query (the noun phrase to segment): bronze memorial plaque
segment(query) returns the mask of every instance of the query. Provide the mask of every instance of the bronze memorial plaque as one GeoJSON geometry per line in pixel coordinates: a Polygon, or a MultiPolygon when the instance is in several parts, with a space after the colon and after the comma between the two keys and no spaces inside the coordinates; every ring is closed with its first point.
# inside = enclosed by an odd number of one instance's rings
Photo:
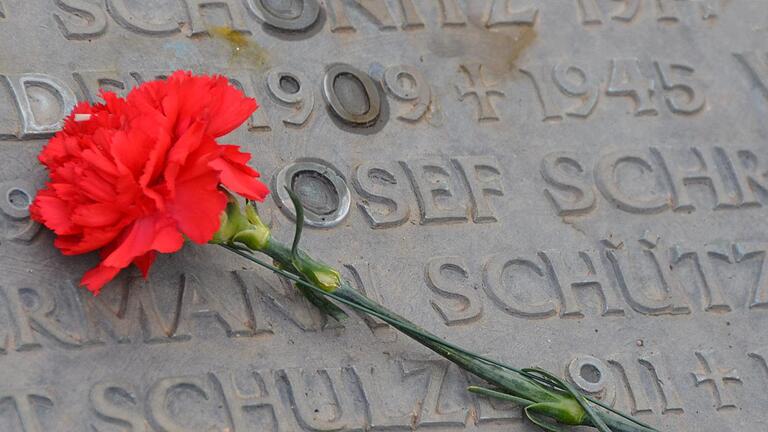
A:
{"type": "Polygon", "coordinates": [[[80,277],[100,260],[97,253],[66,257],[53,246],[54,234],[29,218],[29,205],[48,177],[36,157],[78,101],[98,102],[101,88],[122,96],[140,83],[165,78],[177,70],[223,75],[262,107],[223,141],[243,146],[272,192],[259,210],[278,238],[291,240],[296,212],[283,186],[292,186],[306,205],[303,247],[338,267],[355,288],[450,341],[518,367],[539,366],[558,374],[577,388],[666,432],[768,431],[768,3],[764,0],[0,0],[0,432],[235,431],[537,431],[517,406],[466,392],[478,380],[377,320],[353,313],[341,324],[320,313],[288,282],[217,247],[188,244],[178,253],[159,256],[146,280],[135,268],[123,271],[96,296],[79,286],[80,277]]]}

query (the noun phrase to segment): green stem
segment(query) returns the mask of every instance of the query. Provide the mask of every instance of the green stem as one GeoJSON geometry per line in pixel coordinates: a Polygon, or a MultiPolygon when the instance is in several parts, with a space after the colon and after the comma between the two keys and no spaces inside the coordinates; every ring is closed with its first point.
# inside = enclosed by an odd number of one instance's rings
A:
{"type": "Polygon", "coordinates": [[[298,271],[292,263],[296,259],[300,260],[304,259],[311,260],[313,264],[318,263],[299,249],[294,256],[292,249],[271,238],[267,247],[261,250],[280,264],[282,268],[276,268],[265,263],[248,253],[229,246],[224,247],[258,264],[289,278],[301,286],[382,320],[426,347],[471,373],[495,385],[516,398],[547,406],[547,415],[564,424],[576,424],[587,425],[614,432],[658,432],[656,429],[638,422],[592,399],[589,401],[612,411],[607,411],[591,406],[587,407],[593,414],[595,418],[591,419],[587,416],[577,400],[567,392],[553,384],[545,385],[548,381],[525,372],[507,366],[470,352],[444,341],[435,335],[419,327],[405,318],[387,309],[351,288],[345,280],[339,288],[331,292],[318,288],[297,275],[298,271]]]}

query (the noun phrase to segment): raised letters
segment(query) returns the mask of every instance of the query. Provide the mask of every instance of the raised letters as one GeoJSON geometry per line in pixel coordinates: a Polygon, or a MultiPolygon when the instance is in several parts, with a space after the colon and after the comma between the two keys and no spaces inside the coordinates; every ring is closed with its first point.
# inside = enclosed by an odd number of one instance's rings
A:
{"type": "Polygon", "coordinates": [[[657,115],[658,112],[652,100],[653,89],[652,84],[648,79],[644,77],[641,71],[638,59],[634,58],[620,58],[611,61],[611,71],[608,86],[606,92],[608,96],[619,96],[628,97],[633,100],[635,105],[634,116],[653,115],[657,115]]]}
{"type": "Polygon", "coordinates": [[[141,413],[141,409],[138,407],[139,399],[131,384],[126,382],[109,380],[100,382],[92,386],[89,396],[91,404],[100,419],[118,426],[127,427],[133,432],[149,432],[149,425],[141,413]],[[128,404],[118,404],[113,401],[114,396],[118,396],[120,400],[128,402],[128,404]],[[129,404],[134,406],[134,408],[125,407],[129,404]]]}
{"type": "Polygon", "coordinates": [[[45,74],[30,73],[24,74],[2,75],[14,98],[21,121],[21,129],[17,135],[19,139],[47,137],[59,130],[63,124],[63,119],[75,106],[76,98],[69,86],[57,78],[45,74]],[[38,99],[45,103],[32,103],[38,99]]]}
{"type": "Polygon", "coordinates": [[[538,8],[529,8],[517,10],[513,10],[512,3],[515,3],[515,0],[492,0],[486,21],[486,27],[491,28],[506,25],[533,25],[538,14],[538,8]]]}
{"type": "Polygon", "coordinates": [[[279,2],[277,7],[272,5],[272,0],[246,0],[246,3],[251,11],[253,13],[267,24],[277,29],[281,30],[294,32],[303,31],[314,25],[318,18],[320,13],[320,6],[317,0],[297,0],[291,1],[287,8],[279,2]]]}
{"type": "Polygon", "coordinates": [[[768,97],[768,62],[764,53],[760,53],[753,51],[747,51],[749,52],[737,53],[733,53],[736,58],[746,69],[753,81],[753,85],[759,89],[767,99],[768,97]]]}
{"type": "Polygon", "coordinates": [[[29,206],[32,202],[35,188],[28,181],[21,179],[9,181],[0,183],[0,211],[8,218],[0,218],[0,222],[3,226],[2,233],[2,237],[6,239],[27,242],[31,241],[40,230],[41,225],[30,218],[29,217],[29,206]]]}
{"type": "Polygon", "coordinates": [[[410,122],[415,122],[423,118],[430,106],[432,97],[431,92],[431,88],[420,71],[413,67],[405,65],[393,66],[385,71],[382,81],[388,91],[398,99],[408,102],[413,102],[412,107],[408,110],[403,112],[398,115],[398,119],[410,122]]]}
{"type": "Polygon", "coordinates": [[[422,224],[463,221],[467,220],[467,212],[466,201],[463,189],[460,187],[447,162],[439,158],[431,158],[400,162],[408,175],[418,200],[422,224]]]}
{"type": "Polygon", "coordinates": [[[448,326],[463,324],[474,321],[482,315],[483,307],[476,287],[468,286],[469,275],[466,264],[461,257],[434,257],[427,262],[426,277],[428,286],[437,295],[432,297],[431,304],[448,326]]]}
{"type": "Polygon", "coordinates": [[[715,354],[711,351],[695,352],[700,364],[699,372],[692,372],[697,387],[706,384],[711,387],[717,411],[730,408],[737,408],[736,402],[727,384],[743,383],[737,369],[721,368],[715,359],[715,354]]]}
{"type": "Polygon", "coordinates": [[[286,68],[271,70],[267,76],[267,86],[273,98],[285,105],[293,108],[294,113],[282,120],[284,124],[292,126],[302,126],[307,122],[314,109],[315,103],[314,95],[311,89],[307,87],[307,80],[300,72],[286,68]]]}
{"type": "Polygon", "coordinates": [[[251,33],[242,17],[245,16],[242,9],[242,3],[235,0],[183,0],[189,19],[190,31],[189,36],[195,36],[204,34],[208,34],[208,26],[203,11],[214,9],[223,10],[227,15],[230,23],[229,27],[234,31],[246,33],[251,33]]]}
{"type": "Polygon", "coordinates": [[[588,174],[578,161],[578,155],[571,152],[554,152],[546,155],[542,160],[540,172],[546,183],[553,188],[544,188],[544,193],[556,209],[558,216],[566,216],[584,214],[593,210],[596,203],[594,190],[590,183],[588,174]]]}
{"type": "Polygon", "coordinates": [[[352,183],[357,193],[364,199],[356,203],[372,228],[388,228],[402,225],[410,218],[410,204],[404,193],[408,180],[398,164],[390,162],[383,162],[367,161],[356,167],[354,171],[352,183]]]}
{"type": "Polygon", "coordinates": [[[348,125],[359,127],[367,127],[373,125],[378,120],[381,108],[381,97],[377,88],[371,77],[350,65],[342,64],[334,64],[327,70],[323,80],[323,96],[332,113],[348,125]]]}
{"type": "Polygon", "coordinates": [[[480,64],[474,63],[459,66],[467,78],[468,85],[457,85],[456,87],[459,94],[459,100],[463,101],[469,96],[474,96],[478,103],[478,112],[477,117],[478,121],[498,121],[500,119],[492,102],[490,97],[493,95],[498,96],[505,96],[505,94],[497,85],[485,83],[484,74],[484,67],[480,64]]]}
{"type": "Polygon", "coordinates": [[[530,292],[548,292],[547,288],[541,289],[541,286],[548,287],[544,271],[538,263],[538,259],[508,252],[503,252],[492,256],[486,261],[483,270],[483,286],[486,293],[495,305],[504,312],[513,316],[536,319],[541,319],[553,316],[557,313],[557,304],[550,294],[547,299],[541,299],[541,295],[532,295],[528,293],[522,296],[511,293],[513,289],[505,282],[512,279],[514,282],[512,268],[520,268],[516,273],[518,278],[521,270],[525,270],[526,278],[524,283],[515,284],[515,288],[528,286],[533,284],[527,282],[532,280],[538,282],[538,288],[533,288],[530,292]],[[534,297],[526,303],[517,299],[534,297]]]}
{"type": "Polygon", "coordinates": [[[502,177],[498,162],[495,157],[483,156],[465,156],[453,158],[452,161],[457,168],[461,172],[470,197],[472,208],[472,218],[475,223],[482,223],[497,222],[498,218],[487,197],[488,195],[493,196],[504,196],[504,189],[502,183],[502,177]]]}
{"type": "Polygon", "coordinates": [[[299,424],[305,428],[316,431],[341,430],[358,431],[364,422],[356,408],[352,396],[345,386],[347,370],[340,368],[312,370],[298,369],[287,369],[280,372],[283,378],[288,385],[291,404],[299,424]],[[325,400],[313,400],[318,396],[325,400]]]}
{"type": "Polygon", "coordinates": [[[84,0],[54,0],[54,2],[59,9],[68,14],[58,13],[52,14],[65,38],[75,40],[84,40],[102,35],[107,30],[107,16],[100,6],[84,0]]]}
{"type": "Polygon", "coordinates": [[[601,314],[603,316],[624,314],[617,295],[613,287],[604,276],[598,274],[595,265],[597,253],[590,251],[578,251],[578,259],[566,258],[565,254],[558,250],[546,250],[539,253],[539,257],[545,263],[548,275],[553,285],[558,289],[562,307],[560,313],[562,317],[568,318],[572,317],[577,318],[584,316],[576,296],[576,288],[595,288],[602,303],[601,314]]]}
{"type": "Polygon", "coordinates": [[[704,307],[706,311],[714,311],[727,312],[731,310],[731,306],[727,302],[723,293],[722,285],[717,278],[717,273],[713,263],[713,259],[718,259],[726,262],[731,263],[731,254],[729,249],[724,243],[715,243],[701,248],[692,248],[679,245],[675,245],[671,250],[672,254],[672,263],[676,265],[685,259],[689,259],[693,261],[698,275],[701,279],[703,292],[702,296],[705,302],[704,307]]]}
{"type": "Polygon", "coordinates": [[[145,34],[153,36],[166,36],[174,34],[181,30],[179,24],[173,19],[169,19],[164,22],[152,21],[146,21],[139,18],[129,9],[124,0],[106,0],[106,9],[116,22],[127,29],[141,34],[145,34]]]}
{"type": "Polygon", "coordinates": [[[13,403],[15,407],[15,411],[21,423],[23,432],[45,432],[41,425],[33,405],[40,404],[50,407],[54,405],[52,397],[48,391],[44,389],[37,389],[35,390],[23,390],[0,393],[0,404],[7,400],[13,403]]]}
{"type": "Polygon", "coordinates": [[[759,258],[760,263],[755,284],[750,297],[749,308],[768,308],[768,242],[748,241],[743,242],[739,242],[734,245],[734,255],[737,262],[759,258]]]}

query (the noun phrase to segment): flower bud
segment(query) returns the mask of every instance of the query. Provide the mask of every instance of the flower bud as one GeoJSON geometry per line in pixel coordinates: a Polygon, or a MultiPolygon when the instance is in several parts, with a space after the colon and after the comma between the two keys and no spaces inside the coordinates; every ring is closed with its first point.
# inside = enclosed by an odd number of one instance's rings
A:
{"type": "Polygon", "coordinates": [[[341,276],[338,271],[326,264],[315,260],[307,255],[303,254],[299,259],[295,259],[293,263],[299,272],[317,287],[327,292],[334,292],[341,284],[341,276]]]}

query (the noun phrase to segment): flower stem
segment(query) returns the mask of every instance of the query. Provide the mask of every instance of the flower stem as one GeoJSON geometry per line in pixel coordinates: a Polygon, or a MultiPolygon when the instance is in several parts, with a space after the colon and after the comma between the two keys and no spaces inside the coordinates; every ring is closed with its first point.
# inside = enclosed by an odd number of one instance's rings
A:
{"type": "Polygon", "coordinates": [[[351,288],[347,281],[342,280],[338,288],[331,290],[321,288],[311,282],[296,268],[306,264],[317,265],[321,263],[300,250],[294,252],[287,246],[270,237],[267,247],[260,249],[280,264],[276,267],[265,263],[250,253],[231,246],[224,247],[295,282],[305,295],[309,292],[320,297],[327,297],[386,322],[404,334],[467,371],[495,385],[498,389],[485,392],[486,396],[497,392],[508,399],[531,402],[525,408],[526,415],[537,424],[548,430],[556,430],[557,426],[548,427],[549,423],[542,421],[542,416],[556,420],[559,424],[593,426],[604,432],[658,432],[657,430],[632,419],[595,400],[586,401],[584,397],[567,388],[567,384],[545,377],[550,375],[545,372],[518,370],[470,352],[443,340],[401,316],[387,309],[351,288]],[[309,261],[301,264],[302,259],[309,261]]]}

